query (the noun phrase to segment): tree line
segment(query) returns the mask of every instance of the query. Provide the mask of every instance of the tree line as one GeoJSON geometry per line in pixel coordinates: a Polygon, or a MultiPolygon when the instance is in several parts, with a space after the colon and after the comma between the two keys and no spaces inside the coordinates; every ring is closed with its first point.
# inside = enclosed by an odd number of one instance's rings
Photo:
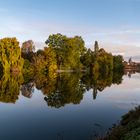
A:
{"type": "Polygon", "coordinates": [[[37,72],[40,73],[52,75],[55,75],[56,70],[68,70],[79,71],[84,70],[94,75],[96,72],[104,74],[102,75],[107,75],[111,73],[113,71],[122,71],[123,69],[123,57],[120,55],[114,56],[110,53],[106,52],[103,48],[99,48],[98,42],[96,40],[94,46],[94,50],[88,49],[85,47],[85,43],[81,36],[68,37],[64,35],[57,33],[59,34],[54,34],[49,36],[47,40],[45,41],[46,45],[44,49],[40,49],[36,51],[35,50],[35,46],[33,41],[29,40],[24,42],[20,48],[19,41],[15,38],[6,38],[0,39],[0,69],[1,73],[10,72],[14,72],[33,73],[37,72]]]}

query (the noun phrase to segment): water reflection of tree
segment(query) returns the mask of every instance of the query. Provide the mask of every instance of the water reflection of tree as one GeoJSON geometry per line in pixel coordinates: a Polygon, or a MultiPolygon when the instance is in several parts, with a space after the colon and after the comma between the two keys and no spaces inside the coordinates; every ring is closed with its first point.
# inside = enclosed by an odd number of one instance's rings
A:
{"type": "Polygon", "coordinates": [[[68,104],[72,103],[75,104],[79,104],[80,102],[83,98],[83,94],[85,91],[85,90],[79,78],[81,76],[78,74],[65,74],[61,75],[59,74],[56,80],[55,91],[54,91],[50,94],[48,95],[44,98],[47,102],[48,105],[54,107],[58,108],[59,107],[66,105],[64,104],[68,104]]]}
{"type": "Polygon", "coordinates": [[[122,80],[123,73],[118,73],[114,72],[113,74],[113,72],[108,74],[107,75],[99,73],[97,73],[94,75],[86,75],[88,74],[83,75],[82,80],[82,81],[84,85],[87,90],[93,89],[93,99],[97,99],[96,98],[98,91],[100,92],[104,90],[106,87],[110,87],[113,84],[121,84],[122,80]]]}
{"type": "Polygon", "coordinates": [[[0,100],[1,102],[10,103],[15,103],[18,98],[20,90],[20,86],[23,81],[23,79],[22,74],[17,74],[19,75],[15,74],[7,74],[5,73],[2,77],[0,81],[0,100]]]}
{"type": "Polygon", "coordinates": [[[42,74],[30,75],[24,75],[24,81],[23,83],[23,78],[21,74],[16,75],[6,74],[3,75],[0,81],[0,101],[10,103],[15,103],[18,98],[20,90],[22,95],[28,98],[31,98],[34,91],[34,87],[38,88],[37,89],[42,91],[42,92],[45,96],[45,98],[44,98],[48,105],[49,106],[57,108],[64,106],[66,104],[71,104],[69,103],[75,104],[79,104],[83,98],[83,95],[87,89],[87,91],[91,89],[93,90],[93,99],[96,99],[97,93],[103,91],[106,87],[110,87],[113,84],[120,84],[122,81],[122,75],[124,74],[118,73],[111,73],[106,75],[104,74],[97,73],[93,75],[90,75],[86,73],[82,74],[74,73],[67,73],[63,74],[59,74],[56,76],[47,75],[47,76],[42,74]]]}
{"type": "Polygon", "coordinates": [[[56,77],[47,76],[42,74],[37,75],[39,74],[37,74],[34,79],[35,85],[37,89],[42,91],[44,95],[48,95],[55,91],[56,89],[56,77]]]}
{"type": "MultiPolygon", "coordinates": [[[[70,74],[66,73],[68,74],[59,74],[56,79],[54,86],[50,92],[50,89],[48,93],[44,92],[46,96],[44,99],[45,99],[49,107],[50,106],[58,108],[67,104],[73,103],[74,104],[79,104],[83,98],[83,95],[86,90],[88,91],[88,90],[92,89],[93,91],[93,99],[96,99],[97,93],[103,91],[106,87],[110,87],[113,84],[120,84],[122,81],[122,73],[114,73],[106,74],[108,75],[96,73],[96,75],[80,74],[70,74]]],[[[42,91],[45,89],[43,88],[41,89],[43,89],[42,91]]],[[[48,88],[48,86],[45,87],[48,88]]],[[[50,80],[49,82],[51,82],[50,80]]],[[[50,85],[52,85],[51,83],[50,85]]]]}
{"type": "Polygon", "coordinates": [[[34,82],[30,82],[26,84],[23,84],[21,87],[21,91],[22,95],[28,98],[31,98],[32,96],[33,91],[34,93],[34,82]]]}

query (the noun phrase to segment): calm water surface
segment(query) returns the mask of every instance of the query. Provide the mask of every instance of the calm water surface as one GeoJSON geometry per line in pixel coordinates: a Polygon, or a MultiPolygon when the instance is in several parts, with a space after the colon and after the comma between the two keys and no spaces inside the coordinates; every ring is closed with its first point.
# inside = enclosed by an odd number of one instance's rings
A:
{"type": "Polygon", "coordinates": [[[136,73],[129,76],[125,75],[117,79],[113,77],[94,79],[91,77],[72,74],[68,74],[64,76],[59,76],[55,79],[46,79],[43,77],[37,78],[34,80],[30,80],[30,82],[20,83],[21,78],[17,77],[7,77],[9,78],[4,77],[1,79],[0,86],[0,140],[67,140],[87,140],[97,135],[104,135],[112,125],[120,120],[121,116],[140,104],[140,73],[136,73]]]}

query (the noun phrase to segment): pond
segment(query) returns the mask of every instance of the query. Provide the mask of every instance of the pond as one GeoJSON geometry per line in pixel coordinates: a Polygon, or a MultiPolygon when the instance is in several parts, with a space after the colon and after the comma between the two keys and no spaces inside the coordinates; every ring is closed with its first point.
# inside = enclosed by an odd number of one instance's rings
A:
{"type": "Polygon", "coordinates": [[[93,139],[97,136],[103,136],[113,124],[118,123],[122,116],[130,110],[139,105],[140,105],[140,73],[127,74],[123,75],[119,74],[112,74],[108,76],[104,77],[98,75],[98,74],[93,77],[85,74],[69,73],[64,74],[59,74],[54,78],[49,78],[42,75],[39,76],[35,75],[31,78],[28,76],[21,76],[2,75],[0,82],[0,139],[3,140],[84,140],[93,139]]]}

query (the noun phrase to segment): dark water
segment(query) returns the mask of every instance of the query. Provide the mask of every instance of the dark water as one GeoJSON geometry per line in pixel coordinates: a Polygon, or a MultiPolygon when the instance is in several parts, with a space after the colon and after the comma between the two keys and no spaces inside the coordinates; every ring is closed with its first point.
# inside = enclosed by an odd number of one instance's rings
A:
{"type": "Polygon", "coordinates": [[[93,77],[91,76],[80,74],[68,74],[63,75],[59,75],[55,78],[42,76],[36,76],[36,75],[31,78],[27,76],[22,77],[21,75],[19,76],[4,75],[0,81],[0,140],[88,140],[93,139],[98,135],[104,135],[113,124],[118,122],[123,114],[127,113],[131,109],[132,109],[136,106],[140,105],[140,74],[136,73],[131,75],[118,75],[112,74],[109,76],[103,77],[98,75],[98,74],[93,77]]]}

